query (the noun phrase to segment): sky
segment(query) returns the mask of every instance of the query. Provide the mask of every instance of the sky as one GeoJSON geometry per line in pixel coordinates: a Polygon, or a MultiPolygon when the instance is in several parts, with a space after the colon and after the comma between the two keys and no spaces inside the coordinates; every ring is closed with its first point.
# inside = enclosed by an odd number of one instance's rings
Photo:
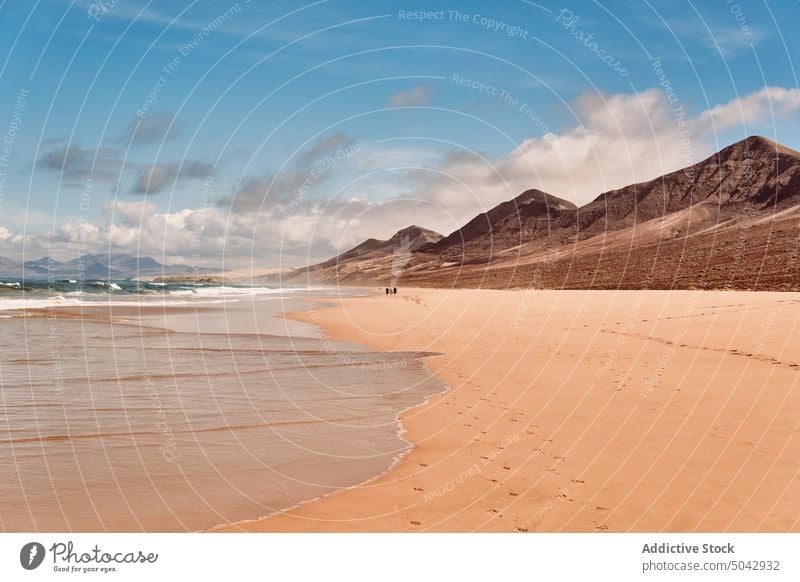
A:
{"type": "Polygon", "coordinates": [[[411,223],[449,235],[472,217],[533,187],[581,205],[609,190],[655,177],[699,161],[745,136],[758,134],[800,150],[800,94],[793,56],[799,54],[800,2],[669,1],[463,2],[246,1],[49,0],[0,2],[0,256],[27,261],[47,255],[64,260],[86,253],[126,253],[215,269],[292,267],[331,257],[370,237],[385,239],[411,223]]]}

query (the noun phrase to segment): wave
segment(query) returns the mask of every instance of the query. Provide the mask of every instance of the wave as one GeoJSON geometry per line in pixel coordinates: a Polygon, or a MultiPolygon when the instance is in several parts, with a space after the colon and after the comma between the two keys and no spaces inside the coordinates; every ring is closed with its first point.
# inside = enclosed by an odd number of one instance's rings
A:
{"type": "Polygon", "coordinates": [[[285,293],[291,290],[277,288],[263,287],[254,287],[210,286],[195,287],[173,290],[168,291],[170,295],[185,295],[208,296],[250,296],[270,294],[278,294],[285,293]]]}
{"type": "Polygon", "coordinates": [[[187,283],[171,283],[124,280],[111,281],[89,280],[79,283],[74,279],[60,280],[54,283],[43,280],[14,280],[0,281],[0,289],[5,289],[0,296],[0,311],[27,309],[44,309],[52,307],[74,306],[149,305],[178,305],[186,303],[213,303],[233,301],[249,298],[278,298],[310,292],[328,290],[328,288],[280,288],[259,286],[203,285],[187,283]],[[112,304],[111,297],[117,299],[112,304]]]}
{"type": "MultiPolygon", "coordinates": [[[[126,300],[106,301],[86,300],[78,297],[91,297],[91,293],[86,296],[77,291],[77,297],[73,292],[71,297],[58,296],[46,298],[14,299],[0,299],[0,312],[31,309],[46,309],[56,307],[137,307],[198,305],[199,301],[171,300],[166,298],[162,295],[155,296],[150,300],[126,300]]],[[[233,299],[221,299],[203,301],[202,304],[212,304],[227,303],[233,299]]],[[[3,319],[10,316],[2,316],[3,319]]]]}
{"type": "Polygon", "coordinates": [[[13,299],[0,299],[0,311],[4,311],[26,309],[43,309],[51,307],[68,306],[78,306],[84,303],[76,298],[68,298],[61,295],[57,295],[49,298],[29,298],[13,299]]]}

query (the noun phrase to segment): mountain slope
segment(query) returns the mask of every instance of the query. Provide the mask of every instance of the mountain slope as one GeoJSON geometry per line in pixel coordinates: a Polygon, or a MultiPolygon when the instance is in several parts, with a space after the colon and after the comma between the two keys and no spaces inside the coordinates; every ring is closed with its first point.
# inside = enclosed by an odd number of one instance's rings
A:
{"type": "MultiPolygon", "coordinates": [[[[577,220],[580,239],[601,233],[625,228],[680,211],[699,203],[705,203],[719,210],[714,220],[730,218],[746,204],[756,211],[779,209],[800,201],[800,153],[759,136],[752,136],[725,148],[699,163],[646,182],[631,185],[601,194],[595,200],[579,209],[577,220]]],[[[686,228],[691,229],[694,225],[687,223],[686,228]]]]}
{"type": "Polygon", "coordinates": [[[401,250],[414,251],[426,246],[437,242],[443,238],[441,234],[418,226],[412,225],[397,232],[387,240],[382,240],[370,238],[348,251],[321,264],[327,266],[344,262],[351,259],[368,257],[375,258],[388,255],[401,250]]]}
{"type": "Polygon", "coordinates": [[[574,223],[574,213],[577,208],[574,204],[538,190],[532,189],[524,192],[512,200],[501,203],[488,211],[477,216],[461,228],[434,244],[420,250],[449,258],[483,256],[524,243],[533,238],[548,237],[554,230],[568,227],[574,223]]]}
{"type": "Polygon", "coordinates": [[[283,273],[275,275],[282,283],[299,284],[306,284],[310,282],[344,282],[352,284],[378,282],[385,285],[394,284],[398,275],[408,268],[413,260],[415,251],[435,243],[442,239],[442,235],[431,230],[412,225],[397,232],[387,240],[368,239],[350,250],[322,263],[296,270],[289,274],[283,273]]]}
{"type": "MultiPolygon", "coordinates": [[[[406,254],[401,262],[387,259],[382,241],[371,240],[323,264],[324,280],[382,283],[388,275],[405,285],[474,287],[625,288],[715,288],[800,289],[800,153],[760,136],[752,136],[727,147],[699,163],[654,179],[606,192],[580,208],[544,192],[532,189],[479,215],[453,233],[406,254]]],[[[314,281],[321,265],[304,269],[308,281],[314,281]]]]}

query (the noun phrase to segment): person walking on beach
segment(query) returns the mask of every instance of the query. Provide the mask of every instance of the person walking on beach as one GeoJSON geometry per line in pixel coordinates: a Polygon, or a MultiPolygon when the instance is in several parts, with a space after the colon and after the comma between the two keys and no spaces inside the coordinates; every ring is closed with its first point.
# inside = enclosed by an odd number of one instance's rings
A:
{"type": "Polygon", "coordinates": [[[396,295],[397,293],[397,289],[395,286],[393,289],[393,294],[396,295]]]}
{"type": "Polygon", "coordinates": [[[390,290],[389,288],[385,288],[386,295],[388,296],[390,294],[390,290]]]}

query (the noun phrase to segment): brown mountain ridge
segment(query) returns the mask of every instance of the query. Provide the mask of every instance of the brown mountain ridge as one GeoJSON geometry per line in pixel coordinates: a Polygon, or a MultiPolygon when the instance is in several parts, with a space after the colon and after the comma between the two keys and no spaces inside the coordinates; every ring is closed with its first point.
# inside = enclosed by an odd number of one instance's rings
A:
{"type": "Polygon", "coordinates": [[[582,208],[545,192],[530,190],[479,215],[446,237],[416,226],[401,230],[386,241],[371,239],[328,261],[283,275],[283,282],[295,284],[332,283],[412,286],[512,288],[516,287],[602,289],[625,288],[667,288],[800,289],[800,153],[760,136],[752,136],[725,148],[701,162],[651,180],[603,193],[582,208]]]}

